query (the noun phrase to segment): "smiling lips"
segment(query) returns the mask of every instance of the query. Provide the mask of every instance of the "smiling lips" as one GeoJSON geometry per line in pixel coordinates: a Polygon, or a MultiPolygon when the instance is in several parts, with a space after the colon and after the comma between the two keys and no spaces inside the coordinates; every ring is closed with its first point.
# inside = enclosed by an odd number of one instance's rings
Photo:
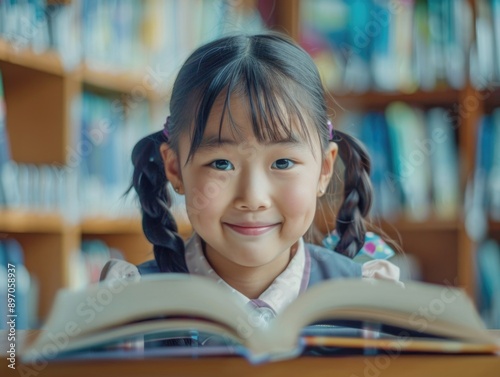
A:
{"type": "Polygon", "coordinates": [[[268,223],[245,223],[237,224],[223,223],[233,230],[238,233],[245,235],[254,236],[261,235],[269,231],[279,225],[279,223],[270,224],[268,223]]]}

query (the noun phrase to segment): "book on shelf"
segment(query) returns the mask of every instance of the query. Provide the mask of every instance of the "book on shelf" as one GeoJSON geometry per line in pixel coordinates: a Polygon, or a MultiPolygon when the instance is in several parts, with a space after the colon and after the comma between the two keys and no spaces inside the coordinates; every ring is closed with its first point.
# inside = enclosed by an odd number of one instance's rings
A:
{"type": "Polygon", "coordinates": [[[491,5],[493,21],[495,47],[496,55],[496,79],[500,81],[500,0],[491,0],[491,5]]]}
{"type": "Polygon", "coordinates": [[[398,187],[394,187],[391,174],[390,175],[392,158],[398,158],[392,154],[392,149],[389,140],[388,128],[386,119],[383,113],[379,112],[370,112],[364,115],[360,137],[362,141],[366,146],[372,160],[372,165],[371,178],[376,200],[373,201],[372,212],[375,216],[380,216],[389,219],[393,217],[402,210],[399,196],[398,187]]]}
{"type": "Polygon", "coordinates": [[[17,329],[27,329],[32,328],[37,325],[37,318],[36,309],[38,302],[38,284],[35,277],[31,276],[24,262],[24,252],[20,243],[16,240],[7,238],[0,241],[0,299],[2,303],[0,312],[7,320],[0,324],[0,329],[8,329],[13,326],[17,329]]]}
{"type": "Polygon", "coordinates": [[[492,141],[494,147],[490,150],[492,160],[487,184],[489,192],[489,197],[490,217],[495,221],[500,221],[500,148],[497,147],[500,145],[500,108],[496,108],[490,116],[492,125],[493,140],[492,141]]]}
{"type": "MultiPolygon", "coordinates": [[[[20,352],[24,363],[48,362],[53,359],[88,357],[92,359],[111,356],[121,348],[121,356],[128,354],[122,349],[140,343],[139,350],[147,356],[148,342],[153,345],[152,350],[164,350],[163,355],[196,354],[235,354],[244,356],[253,364],[293,358],[315,349],[324,352],[328,349],[371,349],[447,353],[494,353],[500,351],[500,342],[489,333],[465,293],[458,288],[413,282],[402,284],[380,280],[351,279],[331,280],[316,285],[300,296],[275,317],[267,312],[245,306],[233,292],[211,280],[200,276],[181,274],[151,274],[138,279],[109,279],[80,290],[63,289],[59,292],[47,321],[36,339],[20,352]],[[351,327],[371,333],[369,337],[349,336],[351,327]],[[172,346],[171,340],[184,340],[187,346],[172,346]],[[159,341],[167,342],[155,348],[159,341]]],[[[137,355],[137,349],[129,355],[137,355]]]]}
{"type": "Polygon", "coordinates": [[[474,10],[476,15],[475,24],[475,37],[470,52],[471,69],[470,70],[470,77],[472,85],[478,89],[486,89],[490,84],[495,82],[495,65],[497,65],[495,54],[495,44],[494,23],[499,21],[493,19],[491,2],[487,0],[477,0],[474,2],[475,8],[474,10]]]}
{"type": "Polygon", "coordinates": [[[403,194],[403,209],[406,217],[416,221],[421,221],[429,217],[431,213],[431,205],[429,192],[431,191],[431,166],[429,153],[425,151],[426,132],[424,114],[422,110],[412,107],[405,103],[397,101],[390,104],[386,110],[386,116],[393,156],[394,170],[391,180],[395,186],[399,184],[403,194]]]}
{"type": "Polygon", "coordinates": [[[454,126],[449,119],[446,108],[434,107],[427,111],[425,116],[426,138],[420,141],[421,152],[429,154],[431,166],[431,173],[433,208],[437,218],[447,220],[451,220],[455,219],[458,213],[460,200],[460,190],[458,158],[457,144],[454,133],[454,126]]]}
{"type": "Polygon", "coordinates": [[[491,328],[500,328],[500,246],[495,240],[489,239],[480,244],[476,253],[476,264],[478,280],[477,283],[478,310],[486,325],[491,328]]]}
{"type": "Polygon", "coordinates": [[[500,138],[500,117],[497,109],[493,115],[487,114],[481,117],[478,123],[477,130],[476,151],[474,173],[472,177],[470,178],[466,189],[465,198],[466,215],[465,220],[466,227],[469,237],[476,241],[482,241],[486,239],[488,232],[488,226],[489,216],[496,220],[500,214],[500,200],[497,193],[500,183],[496,175],[500,170],[500,155],[497,150],[496,146],[500,138]]]}

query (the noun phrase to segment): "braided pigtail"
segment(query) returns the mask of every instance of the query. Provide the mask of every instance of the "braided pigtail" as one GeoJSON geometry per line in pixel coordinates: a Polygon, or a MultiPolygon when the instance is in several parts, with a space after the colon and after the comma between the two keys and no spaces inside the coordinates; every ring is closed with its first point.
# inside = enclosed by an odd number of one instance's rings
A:
{"type": "Polygon", "coordinates": [[[368,214],[371,207],[373,193],[370,178],[371,162],[368,154],[363,145],[354,138],[340,131],[336,131],[332,140],[338,144],[338,153],[345,166],[344,179],[344,198],[337,215],[336,225],[336,229],[340,239],[336,247],[336,251],[349,257],[354,257],[364,244],[366,229],[364,219],[368,214]]]}
{"type": "Polygon", "coordinates": [[[177,225],[169,209],[171,202],[167,188],[168,181],[165,174],[163,162],[159,150],[160,144],[167,141],[164,135],[161,131],[143,138],[135,146],[132,153],[132,162],[134,166],[132,185],[138,194],[142,211],[142,222],[143,230],[147,238],[154,246],[154,255],[161,272],[187,272],[184,256],[184,241],[178,233],[177,225]]]}

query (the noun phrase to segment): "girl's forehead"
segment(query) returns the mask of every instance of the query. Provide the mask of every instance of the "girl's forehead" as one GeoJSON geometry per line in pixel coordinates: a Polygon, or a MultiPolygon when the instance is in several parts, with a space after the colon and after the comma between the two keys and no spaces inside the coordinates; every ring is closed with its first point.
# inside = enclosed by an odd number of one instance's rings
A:
{"type": "Polygon", "coordinates": [[[197,98],[195,106],[196,111],[186,115],[191,126],[188,132],[189,136],[189,149],[187,161],[196,154],[201,144],[215,146],[220,146],[223,140],[227,140],[241,144],[250,140],[254,140],[259,144],[272,144],[298,141],[302,143],[307,143],[310,150],[324,150],[316,124],[313,107],[306,97],[295,91],[285,90],[285,85],[274,89],[256,88],[250,88],[246,85],[236,85],[231,88],[226,88],[216,94],[208,91],[197,98]]]}
{"type": "Polygon", "coordinates": [[[244,141],[255,138],[262,143],[289,141],[299,141],[307,139],[307,135],[315,128],[311,118],[302,114],[296,114],[297,110],[293,111],[286,106],[286,101],[276,96],[273,100],[277,106],[267,108],[256,104],[246,95],[234,93],[226,100],[226,95],[220,95],[214,103],[210,112],[203,134],[203,139],[212,139],[216,136],[227,140],[244,141]]]}

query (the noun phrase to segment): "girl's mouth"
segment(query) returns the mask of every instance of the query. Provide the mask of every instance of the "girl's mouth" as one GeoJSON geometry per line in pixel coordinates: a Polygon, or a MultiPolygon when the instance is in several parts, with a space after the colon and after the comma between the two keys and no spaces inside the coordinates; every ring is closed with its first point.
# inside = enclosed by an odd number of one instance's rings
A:
{"type": "Polygon", "coordinates": [[[261,235],[273,229],[279,225],[279,223],[271,224],[237,224],[239,225],[234,224],[224,223],[226,225],[234,231],[240,234],[251,236],[256,236],[261,235]]]}

